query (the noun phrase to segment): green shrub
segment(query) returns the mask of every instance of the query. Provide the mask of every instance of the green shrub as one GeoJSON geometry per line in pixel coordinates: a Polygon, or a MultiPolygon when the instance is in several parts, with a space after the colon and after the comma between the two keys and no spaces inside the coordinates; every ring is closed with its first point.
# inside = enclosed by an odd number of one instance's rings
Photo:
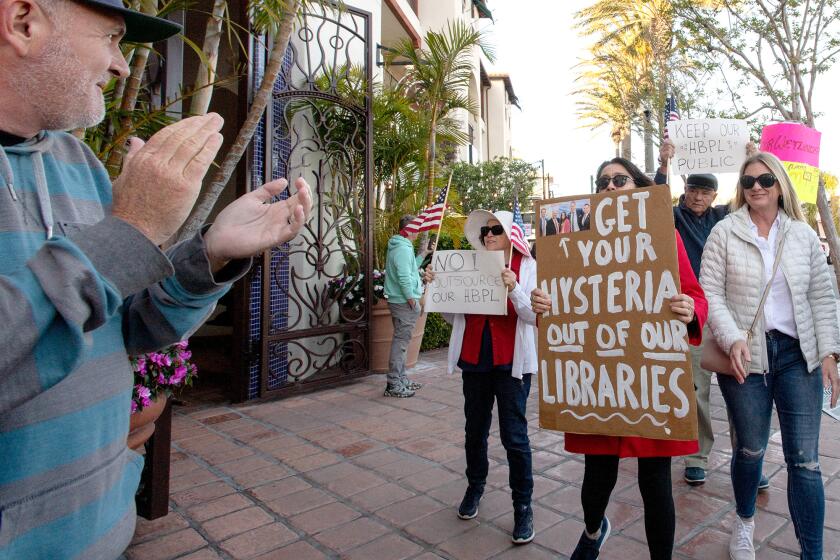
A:
{"type": "Polygon", "coordinates": [[[425,351],[448,346],[451,330],[451,325],[445,321],[439,313],[428,313],[425,326],[424,333],[421,345],[421,351],[425,351]]]}

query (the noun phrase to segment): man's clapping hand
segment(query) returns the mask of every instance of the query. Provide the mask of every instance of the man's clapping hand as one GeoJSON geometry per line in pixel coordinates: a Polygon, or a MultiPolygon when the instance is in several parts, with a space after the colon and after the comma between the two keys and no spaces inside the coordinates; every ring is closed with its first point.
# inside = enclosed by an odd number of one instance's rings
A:
{"type": "Polygon", "coordinates": [[[311,209],[312,202],[309,187],[304,178],[298,178],[295,183],[296,193],[285,200],[269,203],[271,198],[280,194],[287,186],[287,179],[279,179],[266,184],[256,190],[242,196],[222,210],[204,236],[206,248],[211,263],[211,267],[215,272],[231,259],[250,257],[294,238],[306,221],[311,209]]]}
{"type": "Polygon", "coordinates": [[[199,194],[203,178],[222,144],[222,136],[219,132],[224,121],[218,114],[212,113],[204,116],[187,118],[164,128],[156,133],[145,143],[138,138],[131,138],[121,174],[114,182],[112,214],[131,224],[157,245],[161,245],[176,233],[189,214],[199,194]]]}

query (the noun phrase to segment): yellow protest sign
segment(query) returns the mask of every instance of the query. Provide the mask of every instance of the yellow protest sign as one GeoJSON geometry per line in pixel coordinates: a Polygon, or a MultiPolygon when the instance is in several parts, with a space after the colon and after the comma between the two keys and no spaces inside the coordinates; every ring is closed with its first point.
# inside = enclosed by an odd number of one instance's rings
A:
{"type": "Polygon", "coordinates": [[[784,161],[783,164],[792,182],[800,201],[813,204],[816,203],[819,178],[819,169],[808,164],[784,161]]]}

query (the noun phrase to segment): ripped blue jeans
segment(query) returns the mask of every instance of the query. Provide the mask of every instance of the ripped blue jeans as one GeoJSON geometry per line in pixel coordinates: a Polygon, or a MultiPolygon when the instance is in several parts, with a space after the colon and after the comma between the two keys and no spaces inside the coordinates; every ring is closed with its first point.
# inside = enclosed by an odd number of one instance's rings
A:
{"type": "Polygon", "coordinates": [[[796,535],[802,548],[801,559],[821,559],[823,550],[824,491],[820,468],[818,450],[823,392],[821,367],[809,372],[797,339],[774,330],[766,333],[769,367],[769,374],[750,374],[743,385],[739,385],[734,377],[718,374],[718,380],[726,404],[730,422],[734,429],[731,475],[738,515],[744,518],[753,517],[764,454],[770,433],[772,410],[774,402],[779,418],[783,449],[788,474],[787,491],[788,505],[796,535]]]}

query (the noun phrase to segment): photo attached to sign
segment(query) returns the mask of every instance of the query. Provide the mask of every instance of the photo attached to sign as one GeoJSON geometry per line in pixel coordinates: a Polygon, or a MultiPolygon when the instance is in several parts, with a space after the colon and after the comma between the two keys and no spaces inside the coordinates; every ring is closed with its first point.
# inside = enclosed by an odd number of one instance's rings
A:
{"type": "Polygon", "coordinates": [[[503,251],[447,250],[439,250],[434,253],[431,264],[435,274],[435,279],[427,285],[425,297],[425,311],[432,312],[497,315],[505,315],[507,310],[507,290],[500,276],[505,267],[503,251]]]}
{"type": "Polygon", "coordinates": [[[578,198],[557,203],[540,205],[539,216],[535,225],[537,229],[537,235],[542,237],[590,230],[591,206],[589,198],[578,198]]]}
{"type": "MultiPolygon", "coordinates": [[[[697,437],[696,408],[686,325],[669,309],[670,298],[681,292],[671,200],[668,185],[590,195],[592,227],[576,234],[537,237],[538,285],[551,299],[551,309],[539,318],[538,362],[540,427],[573,433],[647,437],[657,439],[691,440],[697,437]]],[[[540,206],[559,207],[581,197],[547,200],[540,206]]]]}

